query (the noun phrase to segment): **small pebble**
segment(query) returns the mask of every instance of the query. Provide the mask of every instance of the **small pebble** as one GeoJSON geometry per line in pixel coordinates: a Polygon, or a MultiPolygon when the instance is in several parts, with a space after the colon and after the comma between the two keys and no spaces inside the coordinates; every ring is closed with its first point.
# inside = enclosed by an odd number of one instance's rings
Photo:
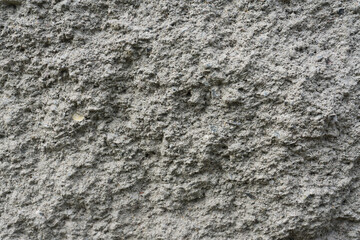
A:
{"type": "Polygon", "coordinates": [[[280,134],[277,132],[275,132],[273,136],[277,138],[280,138],[280,134]]]}
{"type": "Polygon", "coordinates": [[[72,119],[75,121],[79,122],[84,120],[84,116],[82,114],[76,113],[74,115],[73,113],[72,119]]]}
{"type": "Polygon", "coordinates": [[[340,15],[343,15],[345,11],[343,8],[340,8],[337,13],[340,15]]]}

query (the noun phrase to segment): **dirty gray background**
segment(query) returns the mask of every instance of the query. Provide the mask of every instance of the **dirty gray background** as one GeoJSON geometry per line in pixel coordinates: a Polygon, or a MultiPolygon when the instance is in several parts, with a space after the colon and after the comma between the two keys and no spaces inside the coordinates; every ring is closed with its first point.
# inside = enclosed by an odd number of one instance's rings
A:
{"type": "Polygon", "coordinates": [[[176,1],[170,0],[64,0],[0,0],[0,239],[277,239],[290,240],[313,239],[360,239],[360,141],[360,1],[290,0],[239,1],[213,0],[176,1]],[[77,122],[72,119],[74,113],[83,114],[85,120],[77,122]]]}

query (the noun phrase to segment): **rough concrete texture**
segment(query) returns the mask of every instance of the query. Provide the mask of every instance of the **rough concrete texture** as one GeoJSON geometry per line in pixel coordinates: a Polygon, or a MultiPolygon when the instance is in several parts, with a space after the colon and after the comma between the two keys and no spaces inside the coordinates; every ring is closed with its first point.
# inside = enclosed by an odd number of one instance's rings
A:
{"type": "Polygon", "coordinates": [[[360,1],[290,0],[196,0],[192,1],[154,0],[0,0],[0,239],[263,239],[299,240],[304,239],[360,239],[360,1]]]}

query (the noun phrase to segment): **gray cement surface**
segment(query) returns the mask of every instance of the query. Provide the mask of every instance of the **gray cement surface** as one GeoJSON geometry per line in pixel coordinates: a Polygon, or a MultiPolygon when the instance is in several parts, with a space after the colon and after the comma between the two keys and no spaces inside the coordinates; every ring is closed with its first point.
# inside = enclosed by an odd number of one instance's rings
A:
{"type": "Polygon", "coordinates": [[[181,0],[0,0],[0,239],[165,239],[326,240],[359,240],[360,233],[360,1],[290,0],[181,0]]]}

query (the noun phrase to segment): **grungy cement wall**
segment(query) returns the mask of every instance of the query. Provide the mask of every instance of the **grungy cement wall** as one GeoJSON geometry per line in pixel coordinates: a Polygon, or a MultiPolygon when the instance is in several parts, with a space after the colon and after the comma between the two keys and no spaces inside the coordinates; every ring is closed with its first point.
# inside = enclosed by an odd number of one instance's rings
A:
{"type": "Polygon", "coordinates": [[[0,0],[0,240],[55,239],[162,239],[327,240],[359,240],[360,234],[360,1],[309,0],[40,0],[0,0]]]}

